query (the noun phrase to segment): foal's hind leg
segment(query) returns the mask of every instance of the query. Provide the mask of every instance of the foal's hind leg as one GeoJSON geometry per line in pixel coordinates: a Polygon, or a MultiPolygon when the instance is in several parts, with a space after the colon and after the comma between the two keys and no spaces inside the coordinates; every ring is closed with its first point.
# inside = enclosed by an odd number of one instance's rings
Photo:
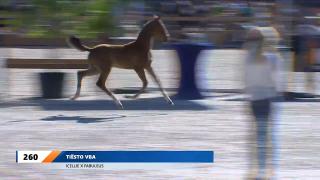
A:
{"type": "Polygon", "coordinates": [[[121,102],[114,96],[112,92],[107,89],[105,83],[109,74],[111,70],[111,68],[109,68],[105,71],[102,71],[98,80],[96,84],[96,85],[108,94],[113,100],[119,108],[123,109],[123,106],[121,102]]]}
{"type": "Polygon", "coordinates": [[[81,86],[83,77],[88,76],[94,75],[99,73],[98,72],[92,65],[90,68],[89,66],[89,69],[81,71],[78,71],[77,74],[77,90],[75,94],[71,99],[73,100],[77,99],[80,95],[81,86]]]}
{"type": "Polygon", "coordinates": [[[134,99],[139,97],[145,90],[148,84],[148,82],[146,78],[145,73],[143,68],[138,68],[134,69],[143,83],[143,87],[140,89],[138,93],[132,96],[125,96],[128,98],[132,98],[134,99]]]}
{"type": "Polygon", "coordinates": [[[147,67],[146,69],[156,82],[158,85],[164,97],[169,104],[174,105],[174,104],[163,88],[161,83],[160,81],[153,70],[151,66],[147,67]]]}

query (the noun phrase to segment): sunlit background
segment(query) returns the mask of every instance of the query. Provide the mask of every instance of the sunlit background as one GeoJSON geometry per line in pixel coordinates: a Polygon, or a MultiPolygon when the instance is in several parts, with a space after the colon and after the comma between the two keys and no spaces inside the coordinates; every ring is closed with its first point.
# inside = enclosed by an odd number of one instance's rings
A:
{"type": "MultiPolygon", "coordinates": [[[[114,37],[135,37],[143,24],[154,14],[160,15],[163,19],[174,40],[178,40],[191,38],[195,41],[209,41],[222,46],[234,46],[239,45],[243,39],[243,30],[249,26],[274,24],[278,26],[286,36],[292,35],[297,27],[303,24],[314,25],[318,25],[318,21],[319,10],[317,1],[287,0],[178,0],[78,0],[2,0],[0,3],[0,32],[2,37],[9,35],[22,37],[45,38],[63,38],[67,35],[74,34],[84,38],[110,40],[114,37]]],[[[2,38],[1,45],[10,44],[9,40],[5,41],[2,38]]]]}

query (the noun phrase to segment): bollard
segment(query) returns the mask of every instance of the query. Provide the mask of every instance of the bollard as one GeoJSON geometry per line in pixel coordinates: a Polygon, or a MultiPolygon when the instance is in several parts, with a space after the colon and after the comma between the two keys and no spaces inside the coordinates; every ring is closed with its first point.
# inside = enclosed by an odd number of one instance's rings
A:
{"type": "Polygon", "coordinates": [[[178,91],[176,95],[175,94],[175,98],[180,99],[199,99],[203,98],[197,86],[196,79],[196,75],[195,66],[199,55],[202,50],[208,49],[212,49],[213,45],[209,43],[175,43],[177,44],[173,44],[173,46],[177,53],[179,58],[180,66],[180,81],[178,91]]]}

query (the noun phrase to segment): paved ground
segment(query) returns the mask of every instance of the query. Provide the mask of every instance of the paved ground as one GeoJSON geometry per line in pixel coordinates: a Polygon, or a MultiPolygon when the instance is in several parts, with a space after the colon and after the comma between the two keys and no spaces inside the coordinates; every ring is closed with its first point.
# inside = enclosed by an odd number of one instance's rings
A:
{"type": "MultiPolygon", "coordinates": [[[[69,101],[68,99],[46,100],[36,98],[39,94],[37,71],[33,70],[13,70],[1,69],[1,91],[10,93],[2,93],[0,105],[0,136],[2,140],[0,144],[0,175],[6,179],[223,179],[244,179],[248,164],[249,144],[247,140],[250,130],[250,115],[242,96],[239,92],[242,88],[241,77],[243,52],[232,50],[206,51],[198,68],[206,69],[198,76],[206,82],[199,85],[207,91],[207,99],[192,101],[175,100],[176,106],[168,106],[155,88],[155,84],[151,82],[148,94],[142,95],[142,99],[133,101],[125,99],[122,94],[116,94],[123,102],[125,110],[117,110],[108,97],[90,85],[95,83],[94,77],[86,79],[83,89],[83,97],[76,101],[69,101]],[[53,149],[66,150],[215,150],[215,163],[200,165],[129,165],[111,166],[103,170],[72,170],[60,169],[52,165],[32,164],[15,164],[15,150],[55,150],[53,149]]],[[[277,122],[279,143],[279,167],[277,173],[279,179],[318,179],[320,175],[320,127],[317,122],[320,116],[318,99],[306,99],[293,102],[282,102],[276,104],[274,118],[277,122]]],[[[173,95],[178,79],[174,52],[167,51],[154,51],[154,66],[165,86],[173,95]]],[[[107,85],[112,88],[138,88],[141,84],[131,71],[119,70],[113,70],[107,85]]],[[[16,49],[1,49],[2,55],[14,57],[35,56],[39,57],[48,55],[45,51],[16,49]]],[[[68,75],[65,91],[66,96],[72,95],[75,90],[74,71],[66,71],[68,75]]],[[[291,90],[304,90],[303,81],[303,75],[296,73],[289,86],[291,90]]],[[[59,57],[86,57],[82,53],[60,49],[59,57]]]]}

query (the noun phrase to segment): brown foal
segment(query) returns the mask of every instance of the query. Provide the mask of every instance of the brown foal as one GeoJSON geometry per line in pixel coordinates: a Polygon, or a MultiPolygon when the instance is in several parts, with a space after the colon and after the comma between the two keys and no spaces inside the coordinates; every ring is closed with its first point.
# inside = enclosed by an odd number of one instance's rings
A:
{"type": "Polygon", "coordinates": [[[81,44],[80,40],[72,35],[68,40],[70,45],[81,51],[89,51],[88,60],[89,68],[86,70],[78,71],[77,76],[78,80],[77,85],[77,90],[75,94],[71,99],[74,100],[79,97],[80,94],[81,84],[83,77],[100,74],[99,78],[96,85],[108,94],[112,98],[119,108],[123,109],[123,105],[110,90],[106,87],[105,83],[112,67],[127,69],[134,69],[143,83],[143,87],[137,93],[129,98],[138,98],[146,89],[148,83],[144,69],[150,74],[158,85],[165,99],[169,104],[173,105],[172,101],[163,88],[159,79],[151,66],[151,62],[152,62],[150,50],[152,47],[152,42],[154,38],[163,41],[168,41],[169,34],[165,26],[162,21],[158,16],[154,16],[152,20],[146,23],[135,41],[129,43],[124,45],[119,45],[101,44],[91,48],[81,44]]]}

